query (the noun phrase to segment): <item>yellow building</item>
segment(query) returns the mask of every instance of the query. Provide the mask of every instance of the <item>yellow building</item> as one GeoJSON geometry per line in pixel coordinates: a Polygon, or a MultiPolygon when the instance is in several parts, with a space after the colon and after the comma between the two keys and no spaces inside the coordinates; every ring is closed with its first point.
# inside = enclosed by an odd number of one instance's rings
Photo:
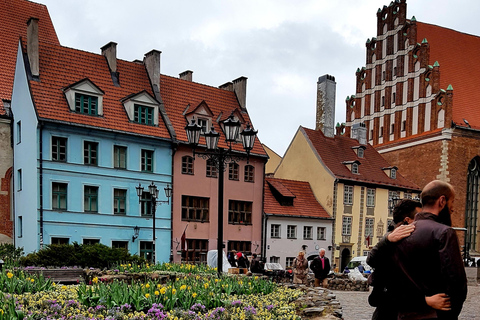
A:
{"type": "Polygon", "coordinates": [[[282,157],[280,156],[275,152],[263,143],[262,145],[269,158],[266,164],[265,169],[265,174],[268,176],[273,174],[278,166],[282,159],[282,157]]]}
{"type": "Polygon", "coordinates": [[[356,139],[346,137],[340,134],[342,128],[337,127],[337,134],[330,137],[325,136],[321,130],[313,130],[302,127],[299,128],[274,174],[275,178],[289,179],[309,182],[316,198],[334,220],[331,246],[333,261],[342,270],[352,257],[366,255],[369,251],[385,233],[388,225],[392,220],[392,214],[389,208],[389,198],[414,198],[418,196],[419,187],[402,176],[395,167],[390,166],[382,156],[370,145],[366,143],[366,131],[364,127],[358,126],[354,135],[356,139]]]}

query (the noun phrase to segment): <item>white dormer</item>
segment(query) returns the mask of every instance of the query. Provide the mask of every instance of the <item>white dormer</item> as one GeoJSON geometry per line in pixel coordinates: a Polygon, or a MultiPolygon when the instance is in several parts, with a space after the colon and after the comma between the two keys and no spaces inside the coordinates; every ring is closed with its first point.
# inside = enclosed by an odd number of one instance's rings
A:
{"type": "Polygon", "coordinates": [[[353,161],[349,161],[341,162],[354,174],[359,174],[359,166],[361,163],[357,160],[353,161]]]}
{"type": "Polygon", "coordinates": [[[392,179],[396,179],[397,173],[398,168],[395,166],[391,167],[387,167],[383,168],[382,169],[387,176],[392,179]]]}
{"type": "Polygon", "coordinates": [[[205,101],[202,101],[196,108],[189,112],[186,109],[187,113],[186,112],[185,115],[188,122],[186,123],[190,123],[192,119],[195,119],[195,122],[201,126],[201,132],[200,132],[202,135],[210,131],[212,124],[212,120],[213,114],[212,112],[205,101]]]}
{"type": "Polygon", "coordinates": [[[356,154],[358,158],[364,158],[364,153],[366,149],[366,147],[364,146],[356,146],[351,148],[353,149],[353,150],[356,154]]]}
{"type": "Polygon", "coordinates": [[[128,117],[131,122],[142,124],[158,126],[159,108],[159,103],[149,94],[145,90],[138,93],[127,97],[122,100],[122,103],[127,113],[128,117]]]}
{"type": "Polygon", "coordinates": [[[67,87],[63,89],[70,111],[90,115],[94,115],[103,116],[103,98],[104,92],[97,86],[91,81],[87,78],[82,80],[67,87]]]}

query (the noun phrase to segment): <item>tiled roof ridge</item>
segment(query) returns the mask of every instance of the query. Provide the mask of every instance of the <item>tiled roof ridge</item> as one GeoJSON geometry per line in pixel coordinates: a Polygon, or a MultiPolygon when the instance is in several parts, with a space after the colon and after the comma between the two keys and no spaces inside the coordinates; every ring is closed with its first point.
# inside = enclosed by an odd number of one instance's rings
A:
{"type": "Polygon", "coordinates": [[[306,181],[292,179],[288,179],[273,177],[265,177],[266,180],[275,180],[291,182],[297,182],[310,184],[308,183],[310,182],[306,181]]]}
{"type": "MultiPolygon", "coordinates": [[[[479,39],[480,42],[480,36],[476,35],[461,31],[456,30],[452,28],[440,26],[435,24],[425,22],[417,21],[417,24],[422,24],[430,26],[441,29],[443,29],[458,33],[462,34],[466,36],[471,36],[479,39]]],[[[428,41],[428,38],[427,39],[428,41]]]]}
{"type": "MultiPolygon", "coordinates": [[[[170,78],[174,80],[183,81],[197,85],[207,87],[214,89],[220,90],[222,91],[235,93],[234,91],[226,90],[215,86],[202,83],[193,81],[193,80],[191,81],[179,78],[174,76],[168,75],[161,73],[160,76],[162,77],[166,77],[170,78]]],[[[241,112],[243,112],[242,111],[239,105],[237,109],[241,112]]]]}

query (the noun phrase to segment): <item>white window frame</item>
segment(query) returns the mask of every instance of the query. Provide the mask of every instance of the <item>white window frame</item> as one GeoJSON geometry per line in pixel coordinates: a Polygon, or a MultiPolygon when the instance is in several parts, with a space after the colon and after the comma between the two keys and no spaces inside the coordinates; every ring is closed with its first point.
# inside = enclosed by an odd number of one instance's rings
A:
{"type": "Polygon", "coordinates": [[[347,235],[351,235],[352,229],[352,217],[350,216],[343,216],[342,221],[342,235],[346,236],[347,235]]]}
{"type": "Polygon", "coordinates": [[[353,205],[353,204],[354,186],[348,185],[344,185],[344,204],[349,205],[353,205]]]}
{"type": "Polygon", "coordinates": [[[313,227],[311,226],[304,226],[303,231],[303,239],[306,240],[312,240],[313,238],[313,227]]]}
{"type": "Polygon", "coordinates": [[[317,240],[326,240],[326,227],[317,227],[317,240]]]}
{"type": "Polygon", "coordinates": [[[374,207],[375,205],[376,189],[372,188],[367,188],[367,207],[374,207]]]}
{"type": "Polygon", "coordinates": [[[287,225],[287,239],[297,239],[297,226],[295,225],[287,225]]]}
{"type": "Polygon", "coordinates": [[[270,237],[273,238],[281,238],[281,225],[279,224],[271,224],[270,237]]]}

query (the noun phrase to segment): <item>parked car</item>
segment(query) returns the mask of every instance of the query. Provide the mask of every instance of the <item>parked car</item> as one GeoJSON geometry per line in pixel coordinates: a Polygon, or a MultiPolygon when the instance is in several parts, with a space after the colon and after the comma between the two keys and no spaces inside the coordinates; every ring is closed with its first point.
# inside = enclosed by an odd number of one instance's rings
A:
{"type": "Polygon", "coordinates": [[[352,270],[359,267],[361,264],[364,270],[364,271],[371,272],[372,268],[366,263],[367,256],[358,256],[360,257],[355,257],[348,263],[347,268],[350,270],[352,270]]]}

